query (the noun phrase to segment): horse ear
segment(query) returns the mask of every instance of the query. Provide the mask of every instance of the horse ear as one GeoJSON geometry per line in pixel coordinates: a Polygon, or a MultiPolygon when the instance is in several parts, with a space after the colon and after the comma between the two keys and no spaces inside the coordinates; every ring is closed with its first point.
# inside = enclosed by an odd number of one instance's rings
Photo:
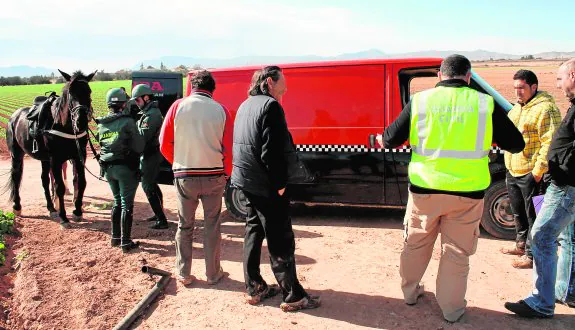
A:
{"type": "Polygon", "coordinates": [[[87,76],[87,80],[90,81],[91,81],[91,80],[95,75],[97,72],[97,70],[95,71],[89,75],[87,76]]]}
{"type": "Polygon", "coordinates": [[[60,73],[65,79],[65,80],[69,82],[71,80],[71,76],[68,74],[64,72],[59,69],[58,70],[60,73]]]}

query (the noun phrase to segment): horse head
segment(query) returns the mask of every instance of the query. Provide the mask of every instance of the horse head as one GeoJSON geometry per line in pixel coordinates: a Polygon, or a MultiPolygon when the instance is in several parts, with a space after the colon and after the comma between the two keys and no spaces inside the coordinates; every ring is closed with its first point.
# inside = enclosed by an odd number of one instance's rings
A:
{"type": "Polygon", "coordinates": [[[60,70],[58,70],[64,78],[66,82],[62,90],[62,96],[57,107],[57,115],[53,118],[63,126],[66,126],[67,122],[71,121],[72,128],[75,133],[85,132],[92,114],[92,108],[91,89],[89,85],[90,80],[94,77],[96,71],[86,76],[80,71],[76,71],[72,76],[60,70]]]}

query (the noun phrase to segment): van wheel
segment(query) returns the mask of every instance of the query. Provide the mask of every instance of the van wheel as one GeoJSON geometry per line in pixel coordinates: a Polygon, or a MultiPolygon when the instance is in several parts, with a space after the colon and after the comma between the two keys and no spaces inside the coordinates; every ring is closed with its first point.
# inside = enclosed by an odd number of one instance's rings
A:
{"type": "Polygon", "coordinates": [[[485,201],[483,215],[481,222],[482,227],[491,235],[497,238],[513,240],[516,236],[515,225],[505,182],[505,180],[499,180],[491,185],[485,192],[485,201]]]}
{"type": "Polygon", "coordinates": [[[243,193],[238,189],[232,186],[228,180],[224,196],[226,207],[229,211],[234,219],[235,220],[240,222],[244,222],[246,218],[247,214],[247,201],[243,193]]]}

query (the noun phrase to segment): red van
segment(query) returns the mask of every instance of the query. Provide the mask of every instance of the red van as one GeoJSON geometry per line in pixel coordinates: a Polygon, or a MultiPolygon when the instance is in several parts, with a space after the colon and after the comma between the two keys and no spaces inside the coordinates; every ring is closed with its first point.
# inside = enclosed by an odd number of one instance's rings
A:
{"type": "MultiPolygon", "coordinates": [[[[375,135],[382,132],[399,114],[412,95],[418,91],[433,87],[438,81],[437,74],[441,62],[441,58],[421,58],[417,59],[386,59],[305,63],[280,65],[287,80],[288,90],[282,101],[288,125],[297,148],[299,157],[313,175],[314,179],[290,184],[289,189],[294,202],[371,207],[404,208],[407,201],[407,166],[411,158],[409,145],[394,149],[380,149],[373,144],[375,135]]],[[[494,236],[502,238],[514,238],[515,232],[505,185],[505,168],[501,151],[493,146],[490,158],[492,184],[486,192],[484,215],[482,221],[483,228],[494,236]]],[[[225,105],[234,115],[240,104],[245,100],[252,75],[258,66],[210,70],[216,81],[215,99],[225,105]]],[[[241,192],[229,186],[224,197],[227,207],[235,217],[244,218],[246,211],[244,198],[241,192]]],[[[474,72],[470,86],[494,97],[497,106],[508,111],[513,106],[474,72]]],[[[189,72],[185,96],[190,94],[193,72],[189,72]]]]}

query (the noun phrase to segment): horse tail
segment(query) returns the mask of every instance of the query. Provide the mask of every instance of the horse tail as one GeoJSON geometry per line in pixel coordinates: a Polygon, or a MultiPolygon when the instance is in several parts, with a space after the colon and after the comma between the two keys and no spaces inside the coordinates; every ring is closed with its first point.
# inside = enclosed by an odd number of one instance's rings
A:
{"type": "MultiPolygon", "coordinates": [[[[19,191],[22,179],[23,171],[23,167],[24,151],[18,143],[16,136],[19,132],[16,131],[18,120],[23,117],[19,115],[23,109],[22,109],[14,113],[10,119],[9,123],[6,130],[6,143],[11,156],[12,165],[10,171],[9,170],[10,175],[9,179],[4,186],[2,190],[3,194],[9,191],[10,195],[9,200],[14,201],[19,198],[19,191]]],[[[26,134],[28,132],[22,132],[26,134]]]]}

